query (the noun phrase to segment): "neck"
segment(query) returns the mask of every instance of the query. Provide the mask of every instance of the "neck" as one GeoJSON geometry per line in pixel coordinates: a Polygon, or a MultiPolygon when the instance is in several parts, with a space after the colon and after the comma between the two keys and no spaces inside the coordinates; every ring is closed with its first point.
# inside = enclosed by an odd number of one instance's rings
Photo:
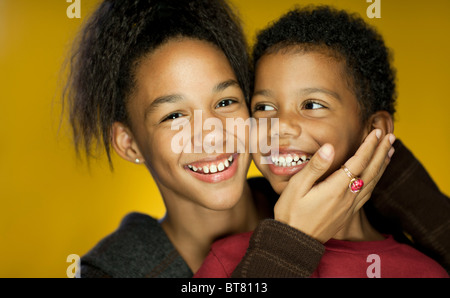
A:
{"type": "Polygon", "coordinates": [[[378,232],[369,222],[363,209],[360,209],[360,211],[356,213],[346,225],[333,237],[334,239],[352,241],[373,241],[382,240],[386,238],[378,232]]]}
{"type": "Polygon", "coordinates": [[[236,205],[230,209],[219,211],[208,209],[188,200],[177,200],[172,203],[165,200],[167,212],[165,217],[162,222],[162,226],[172,243],[194,273],[197,271],[209,251],[211,244],[217,239],[228,235],[250,231],[254,229],[261,218],[257,210],[248,184],[245,184],[244,191],[240,199],[236,205]]]}

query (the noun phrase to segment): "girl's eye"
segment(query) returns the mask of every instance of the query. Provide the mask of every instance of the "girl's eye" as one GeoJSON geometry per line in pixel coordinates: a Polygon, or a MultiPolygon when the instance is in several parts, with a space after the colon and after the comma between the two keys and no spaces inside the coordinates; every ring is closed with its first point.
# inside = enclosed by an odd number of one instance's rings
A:
{"type": "Polygon", "coordinates": [[[257,104],[254,109],[255,113],[257,111],[273,111],[276,109],[273,106],[265,104],[257,104]]]}
{"type": "Polygon", "coordinates": [[[311,110],[325,108],[322,104],[316,102],[310,101],[308,102],[304,105],[304,109],[311,110]]]}
{"type": "Polygon", "coordinates": [[[226,100],[221,100],[216,106],[216,108],[225,107],[231,105],[236,102],[235,100],[231,99],[224,99],[226,100]]]}
{"type": "Polygon", "coordinates": [[[164,118],[161,122],[167,121],[169,120],[173,120],[183,116],[183,114],[178,112],[174,113],[173,113],[164,118]]]}

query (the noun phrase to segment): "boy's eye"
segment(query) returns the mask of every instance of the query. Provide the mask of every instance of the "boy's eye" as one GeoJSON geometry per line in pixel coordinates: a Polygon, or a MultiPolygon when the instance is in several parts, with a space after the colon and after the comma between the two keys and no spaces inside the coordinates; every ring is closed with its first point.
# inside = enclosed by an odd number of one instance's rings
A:
{"type": "Polygon", "coordinates": [[[316,102],[310,101],[306,103],[305,102],[304,109],[311,110],[324,108],[325,107],[321,104],[316,102]]]}
{"type": "Polygon", "coordinates": [[[255,113],[257,111],[272,111],[276,109],[272,106],[267,104],[257,104],[254,109],[255,113]]]}
{"type": "Polygon", "coordinates": [[[173,120],[183,116],[183,114],[178,112],[174,113],[173,113],[169,115],[162,120],[162,122],[170,120],[173,120]]]}
{"type": "Polygon", "coordinates": [[[231,99],[223,99],[225,100],[221,100],[216,106],[216,108],[225,107],[230,105],[236,102],[235,100],[231,99]]]}

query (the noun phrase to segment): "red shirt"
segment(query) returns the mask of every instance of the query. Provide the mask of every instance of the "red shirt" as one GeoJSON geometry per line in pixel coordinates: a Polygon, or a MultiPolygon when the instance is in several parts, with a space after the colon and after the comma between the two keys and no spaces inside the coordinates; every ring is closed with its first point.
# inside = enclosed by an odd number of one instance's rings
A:
{"type": "MultiPolygon", "coordinates": [[[[352,242],[332,239],[325,243],[325,252],[316,270],[311,277],[341,277],[362,278],[373,277],[396,278],[449,278],[447,272],[436,262],[427,256],[407,245],[396,242],[392,236],[387,236],[386,240],[374,241],[352,242]]],[[[194,276],[198,278],[223,278],[230,277],[232,273],[245,254],[252,232],[248,232],[221,239],[212,244],[211,250],[201,267],[194,276]]]]}

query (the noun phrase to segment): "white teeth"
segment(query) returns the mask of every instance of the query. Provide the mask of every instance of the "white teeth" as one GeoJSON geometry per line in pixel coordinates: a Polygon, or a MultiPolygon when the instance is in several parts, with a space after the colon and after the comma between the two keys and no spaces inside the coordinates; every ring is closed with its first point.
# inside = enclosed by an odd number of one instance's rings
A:
{"type": "Polygon", "coordinates": [[[271,156],[272,163],[277,166],[282,167],[290,167],[303,164],[305,162],[310,160],[310,158],[303,154],[300,158],[299,156],[294,154],[292,155],[288,154],[290,155],[280,156],[271,156]]]}
{"type": "Polygon", "coordinates": [[[230,156],[230,157],[221,162],[216,165],[213,164],[208,166],[205,165],[205,166],[198,168],[192,165],[188,165],[188,168],[195,172],[199,171],[204,173],[204,174],[220,172],[220,171],[224,171],[226,168],[230,167],[233,160],[233,156],[230,156]]]}
{"type": "Polygon", "coordinates": [[[209,170],[208,166],[204,166],[203,168],[203,172],[206,174],[210,173],[209,172],[209,170]]]}

